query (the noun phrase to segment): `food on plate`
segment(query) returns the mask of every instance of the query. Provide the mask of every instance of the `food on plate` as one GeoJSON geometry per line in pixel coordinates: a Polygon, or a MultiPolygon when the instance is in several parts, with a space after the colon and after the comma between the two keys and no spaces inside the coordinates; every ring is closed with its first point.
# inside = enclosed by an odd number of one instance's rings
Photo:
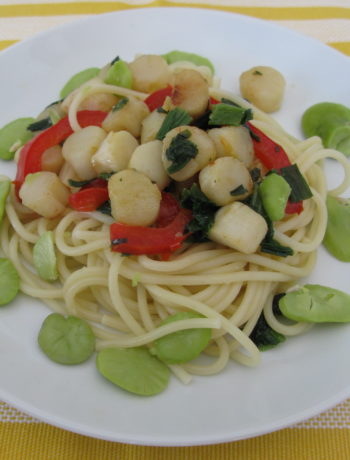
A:
{"type": "MultiPolygon", "coordinates": [[[[332,204],[350,185],[350,166],[342,153],[324,147],[317,136],[301,141],[292,138],[269,115],[235,95],[219,88],[212,63],[202,56],[175,50],[164,55],[142,55],[129,62],[117,58],[102,68],[89,68],[71,77],[61,92],[64,99],[49,105],[36,120],[18,124],[18,133],[0,138],[0,147],[13,154],[17,163],[17,172],[11,188],[8,177],[0,182],[1,253],[0,268],[5,284],[0,303],[9,303],[20,288],[23,293],[42,300],[54,311],[45,321],[38,335],[39,345],[47,356],[60,364],[73,364],[85,361],[96,351],[96,368],[108,380],[127,391],[144,395],[153,395],[165,390],[171,372],[186,384],[196,375],[211,375],[222,371],[231,359],[246,366],[256,366],[260,360],[260,350],[268,349],[310,328],[309,321],[347,321],[348,296],[336,293],[331,288],[307,286],[301,288],[305,307],[299,307],[297,283],[312,272],[316,259],[316,253],[326,234],[325,242],[340,259],[334,236],[346,217],[332,204]],[[337,160],[345,170],[344,180],[335,189],[328,191],[320,160],[329,157],[337,160]],[[312,302],[318,305],[314,315],[304,313],[312,302]],[[327,302],[328,297],[336,305],[334,317],[327,302]],[[327,223],[327,206],[331,218],[327,223]],[[29,130],[30,138],[22,137],[29,130]]],[[[251,88],[268,112],[280,104],[285,82],[275,70],[258,67],[255,76],[262,86],[251,88]]]]}
{"type": "Polygon", "coordinates": [[[341,104],[329,102],[321,102],[309,107],[302,116],[302,129],[306,137],[316,136],[320,137],[325,147],[329,148],[333,148],[343,153],[348,157],[350,154],[350,108],[347,107],[341,104]]]}
{"type": "Polygon", "coordinates": [[[267,66],[256,66],[242,73],[240,77],[240,90],[243,97],[260,109],[267,113],[271,113],[277,111],[281,106],[283,99],[285,88],[285,78],[277,69],[267,66]]]}

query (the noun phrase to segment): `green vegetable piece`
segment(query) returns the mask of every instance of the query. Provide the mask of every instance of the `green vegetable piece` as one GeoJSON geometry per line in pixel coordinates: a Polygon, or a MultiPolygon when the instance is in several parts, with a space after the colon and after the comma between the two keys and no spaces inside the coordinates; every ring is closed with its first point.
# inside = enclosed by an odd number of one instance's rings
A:
{"type": "Polygon", "coordinates": [[[10,191],[11,185],[11,181],[9,180],[2,180],[4,181],[0,181],[0,225],[1,223],[5,212],[5,208],[7,197],[10,191]]]}
{"type": "Polygon", "coordinates": [[[220,125],[239,126],[251,119],[251,111],[238,106],[225,103],[219,103],[214,105],[211,113],[209,117],[209,125],[220,125]]]}
{"type": "Polygon", "coordinates": [[[189,140],[191,133],[189,130],[184,130],[179,133],[173,137],[168,148],[165,153],[168,160],[173,163],[168,167],[167,171],[170,175],[182,169],[192,159],[198,154],[198,147],[193,142],[189,140]]]}
{"type": "Polygon", "coordinates": [[[280,168],[281,176],[287,181],[291,188],[291,193],[289,199],[292,203],[307,199],[313,196],[310,188],[304,177],[301,173],[297,165],[293,164],[288,166],[280,168]]]}
{"type": "Polygon", "coordinates": [[[263,204],[265,210],[272,221],[276,221],[281,220],[284,216],[285,212],[285,208],[291,191],[291,188],[285,179],[280,175],[275,173],[271,173],[265,177],[259,187],[259,191],[263,204]]]}
{"type": "Polygon", "coordinates": [[[197,54],[182,51],[174,50],[161,56],[167,61],[168,65],[178,61],[188,61],[198,66],[207,66],[211,70],[213,75],[215,73],[215,69],[213,65],[210,60],[197,54]]]}
{"type": "Polygon", "coordinates": [[[66,317],[58,313],[51,313],[44,321],[39,332],[38,339],[39,346],[42,350],[51,360],[60,364],[72,365],[81,363],[85,361],[94,353],[95,347],[95,338],[91,328],[86,322],[79,318],[72,316],[66,317]]]}
{"type": "Polygon", "coordinates": [[[27,129],[28,125],[34,122],[36,120],[33,118],[19,118],[7,124],[0,129],[0,158],[4,160],[12,160],[15,154],[15,150],[26,143],[33,137],[33,133],[27,129]]]}
{"type": "Polygon", "coordinates": [[[192,120],[192,118],[186,110],[177,107],[174,109],[169,111],[166,116],[156,136],[156,139],[163,140],[166,134],[171,130],[176,127],[190,124],[192,120]]]}
{"type": "Polygon", "coordinates": [[[94,67],[91,68],[88,68],[79,72],[71,77],[60,91],[60,98],[64,99],[66,97],[73,91],[78,88],[83,84],[98,75],[101,69],[94,67]]]}
{"type": "Polygon", "coordinates": [[[128,66],[126,62],[121,60],[117,60],[109,68],[105,79],[105,83],[122,87],[128,88],[132,88],[133,79],[132,77],[132,73],[128,66]]]}
{"type": "Polygon", "coordinates": [[[328,195],[327,202],[328,218],[326,231],[323,243],[324,245],[331,254],[339,260],[345,262],[350,262],[350,199],[345,199],[328,195]]]}
{"type": "Polygon", "coordinates": [[[187,224],[187,229],[191,234],[191,239],[194,241],[203,241],[207,240],[207,235],[215,220],[215,214],[218,209],[217,205],[210,201],[200,189],[197,184],[194,183],[189,189],[185,188],[182,190],[180,200],[183,207],[192,211],[192,220],[187,224]]]}
{"type": "Polygon", "coordinates": [[[282,334],[279,333],[270,327],[266,321],[263,314],[261,314],[255,327],[250,335],[250,338],[261,351],[265,351],[270,349],[285,341],[286,337],[282,334]]]}
{"type": "Polygon", "coordinates": [[[297,321],[317,323],[328,322],[350,322],[350,295],[338,290],[332,288],[319,285],[313,285],[309,284],[296,291],[289,292],[279,300],[279,307],[283,315],[288,318],[297,321]]]}
{"type": "Polygon", "coordinates": [[[138,395],[147,396],[155,395],[162,392],[168,386],[170,375],[170,371],[167,366],[155,357],[150,354],[147,348],[142,347],[136,348],[107,348],[100,351],[97,356],[96,363],[98,371],[108,380],[125,390],[138,395]]]}
{"type": "Polygon", "coordinates": [[[322,140],[325,147],[333,148],[348,156],[350,155],[350,108],[340,104],[328,102],[324,102],[313,105],[304,112],[302,119],[302,128],[306,137],[310,137],[315,135],[321,137],[322,140]]]}
{"type": "Polygon", "coordinates": [[[14,265],[9,259],[5,258],[0,258],[0,305],[4,305],[9,303],[15,298],[18,293],[20,285],[20,278],[18,273],[14,265]]]}
{"type": "MultiPolygon", "coordinates": [[[[211,338],[211,329],[205,328],[193,328],[172,333],[157,339],[154,343],[154,347],[150,350],[160,359],[169,364],[185,363],[194,359],[206,348],[211,338]]],[[[180,312],[165,319],[160,325],[163,325],[178,321],[196,318],[203,318],[203,316],[193,312],[180,312]]]]}
{"type": "Polygon", "coordinates": [[[44,233],[43,233],[34,246],[33,251],[33,257],[34,265],[39,276],[43,279],[49,281],[54,281],[58,278],[57,263],[53,234],[50,230],[44,233]]]}

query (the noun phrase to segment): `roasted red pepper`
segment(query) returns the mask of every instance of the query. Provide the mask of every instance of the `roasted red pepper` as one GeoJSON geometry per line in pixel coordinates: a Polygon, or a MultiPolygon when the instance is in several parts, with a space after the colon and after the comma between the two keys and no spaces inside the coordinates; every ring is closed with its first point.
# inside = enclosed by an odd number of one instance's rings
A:
{"type": "Polygon", "coordinates": [[[165,99],[169,96],[171,97],[173,92],[173,87],[169,85],[166,87],[161,89],[154,92],[147,97],[144,101],[148,107],[150,111],[152,111],[160,107],[164,104],[165,99]]]}
{"type": "Polygon", "coordinates": [[[90,188],[84,188],[77,192],[72,194],[69,198],[69,204],[74,210],[82,212],[90,212],[94,211],[101,205],[109,199],[108,190],[107,188],[97,187],[92,187],[90,188]]]}
{"type": "Polygon", "coordinates": [[[157,227],[164,227],[171,223],[180,211],[180,206],[178,202],[175,197],[171,194],[166,192],[162,192],[162,196],[159,213],[155,225],[157,227]]]}
{"type": "Polygon", "coordinates": [[[154,227],[135,226],[131,226],[116,222],[110,226],[110,235],[112,247],[112,251],[136,255],[149,254],[161,254],[173,252],[179,248],[188,235],[184,233],[186,225],[191,219],[191,212],[182,208],[171,223],[165,227],[158,228],[154,227]]]}
{"type": "Polygon", "coordinates": [[[260,130],[250,123],[248,122],[247,124],[252,134],[252,138],[254,150],[256,156],[262,163],[266,167],[270,170],[275,169],[279,170],[280,168],[292,165],[288,157],[283,148],[272,140],[267,136],[260,130]]]}
{"type": "MultiPolygon", "coordinates": [[[[260,130],[248,122],[247,125],[252,134],[252,138],[255,155],[261,161],[264,166],[270,170],[273,169],[278,170],[284,167],[292,165],[284,149],[267,136],[260,130]]],[[[303,209],[303,205],[302,201],[295,203],[288,202],[285,211],[288,214],[301,213],[303,209]]]]}
{"type": "MultiPolygon", "coordinates": [[[[23,147],[21,151],[17,167],[17,174],[14,183],[15,183],[17,194],[24,181],[27,174],[33,173],[41,171],[41,159],[45,150],[62,142],[73,133],[68,117],[65,117],[57,123],[36,136],[23,147]]],[[[79,124],[83,127],[90,126],[90,125],[101,126],[102,123],[107,114],[106,112],[98,111],[80,111],[77,115],[79,124]]]]}

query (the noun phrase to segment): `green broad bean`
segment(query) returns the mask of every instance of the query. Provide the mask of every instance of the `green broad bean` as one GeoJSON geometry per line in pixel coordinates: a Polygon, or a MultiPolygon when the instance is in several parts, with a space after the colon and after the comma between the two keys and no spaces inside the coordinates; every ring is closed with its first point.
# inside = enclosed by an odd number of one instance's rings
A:
{"type": "Polygon", "coordinates": [[[0,224],[1,224],[5,211],[6,201],[10,191],[11,185],[11,181],[9,180],[0,180],[0,224]]]}
{"type": "Polygon", "coordinates": [[[215,69],[211,61],[204,57],[197,54],[182,51],[174,50],[161,56],[167,61],[168,65],[178,61],[187,61],[192,63],[198,66],[207,66],[211,71],[213,75],[215,73],[215,69]]]}
{"type": "Polygon", "coordinates": [[[60,98],[64,99],[72,92],[86,82],[90,80],[98,75],[101,69],[94,67],[88,68],[81,71],[71,77],[60,91],[60,98]]]}
{"type": "Polygon", "coordinates": [[[271,173],[265,177],[259,187],[259,193],[263,203],[264,208],[267,213],[269,217],[272,221],[276,221],[280,220],[284,217],[285,213],[285,209],[289,196],[291,192],[291,188],[287,181],[280,175],[275,173],[271,173]]]}
{"type": "MultiPolygon", "coordinates": [[[[175,364],[188,362],[196,358],[207,346],[211,338],[212,330],[207,328],[194,328],[175,332],[167,335],[155,340],[154,344],[150,351],[161,360],[168,364],[175,364]]],[[[167,318],[161,322],[160,326],[177,321],[199,318],[203,318],[203,316],[193,312],[180,312],[167,318]]]]}
{"type": "Polygon", "coordinates": [[[33,258],[34,266],[39,276],[43,279],[49,281],[54,281],[58,279],[57,262],[53,234],[50,230],[41,235],[39,239],[35,244],[33,250],[33,258]]]}
{"type": "Polygon", "coordinates": [[[91,328],[86,322],[79,318],[72,316],[66,317],[58,313],[51,313],[44,321],[38,335],[38,343],[43,352],[53,361],[60,364],[64,364],[68,365],[79,364],[89,359],[95,350],[95,338],[91,328]]]}
{"type": "Polygon", "coordinates": [[[345,262],[350,262],[350,199],[345,199],[328,195],[326,203],[327,203],[328,217],[326,230],[323,242],[323,244],[330,253],[339,260],[345,262]]]}
{"type": "Polygon", "coordinates": [[[97,354],[96,365],[99,372],[109,381],[125,390],[138,395],[147,396],[155,395],[161,392],[168,386],[170,375],[170,371],[167,366],[155,357],[150,354],[147,348],[143,347],[135,348],[107,348],[102,350],[97,354]]]}
{"type": "Polygon", "coordinates": [[[338,290],[329,287],[318,285],[314,285],[308,284],[297,290],[289,292],[279,300],[279,307],[283,315],[291,320],[298,321],[315,323],[332,322],[350,322],[350,295],[338,290]]]}
{"type": "Polygon", "coordinates": [[[119,61],[114,62],[108,70],[105,80],[105,83],[122,87],[128,88],[132,88],[133,79],[132,77],[132,73],[127,64],[127,63],[121,60],[117,60],[119,61]]]}
{"type": "Polygon", "coordinates": [[[0,305],[5,305],[11,302],[15,298],[18,293],[20,286],[20,278],[18,273],[15,267],[11,261],[6,258],[0,258],[0,305]]]}
{"type": "Polygon", "coordinates": [[[333,148],[341,152],[346,156],[350,156],[350,108],[347,107],[341,104],[326,102],[322,102],[314,105],[307,109],[303,115],[301,124],[304,133],[306,137],[319,136],[322,140],[325,147],[329,148],[333,148]]]}
{"type": "Polygon", "coordinates": [[[23,145],[27,142],[33,137],[33,133],[26,129],[29,125],[35,121],[35,118],[19,118],[7,124],[0,129],[0,158],[4,160],[12,160],[15,154],[15,150],[23,145]],[[16,146],[16,148],[12,147],[16,146]]]}

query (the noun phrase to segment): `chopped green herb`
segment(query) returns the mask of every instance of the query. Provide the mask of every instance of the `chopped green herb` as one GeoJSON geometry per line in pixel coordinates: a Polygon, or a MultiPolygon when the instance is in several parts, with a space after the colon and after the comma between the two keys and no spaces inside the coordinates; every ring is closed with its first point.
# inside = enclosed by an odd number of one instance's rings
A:
{"type": "Polygon", "coordinates": [[[188,112],[178,107],[174,109],[169,111],[166,116],[156,136],[156,139],[163,140],[166,134],[171,130],[179,126],[188,125],[192,121],[192,117],[188,113],[188,112]]]}
{"type": "Polygon", "coordinates": [[[97,210],[98,211],[106,215],[107,215],[111,216],[112,214],[111,208],[111,204],[110,200],[107,200],[98,207],[97,210]]]}
{"type": "Polygon", "coordinates": [[[242,184],[240,185],[234,189],[235,190],[230,191],[230,195],[233,196],[237,196],[242,195],[248,192],[247,191],[247,190],[242,184]]]}
{"type": "Polygon", "coordinates": [[[192,159],[197,155],[198,149],[196,145],[188,139],[191,135],[191,132],[188,130],[184,130],[179,133],[172,139],[168,148],[165,153],[168,160],[172,162],[171,166],[167,170],[170,175],[180,170],[192,159]]]}
{"type": "Polygon", "coordinates": [[[32,132],[44,130],[52,126],[53,125],[52,121],[50,117],[47,117],[32,123],[27,126],[27,130],[31,131],[32,132]]]}
{"type": "Polygon", "coordinates": [[[116,61],[117,63],[120,59],[119,55],[118,57],[117,55],[110,63],[111,67],[116,61]]]}
{"type": "Polygon", "coordinates": [[[80,188],[85,186],[89,184],[97,178],[93,178],[93,179],[77,181],[78,180],[69,179],[68,182],[71,187],[73,187],[80,188]]]}
{"type": "Polygon", "coordinates": [[[260,169],[256,167],[251,170],[250,173],[252,180],[254,183],[259,181],[261,177],[261,171],[260,169]]]}
{"type": "Polygon", "coordinates": [[[187,226],[187,230],[192,233],[191,238],[194,241],[206,241],[208,233],[214,222],[216,212],[218,208],[214,203],[210,201],[200,189],[197,184],[193,184],[190,189],[183,189],[181,195],[180,202],[183,207],[192,211],[192,218],[187,226]]]}
{"type": "Polygon", "coordinates": [[[159,113],[163,113],[166,114],[169,112],[162,107],[159,107],[155,110],[159,113]]]}
{"type": "Polygon", "coordinates": [[[268,226],[268,230],[266,235],[260,246],[260,250],[263,252],[282,257],[293,255],[293,251],[291,248],[282,245],[273,238],[274,234],[274,230],[272,221],[268,216],[264,208],[263,203],[261,197],[259,193],[259,184],[255,183],[253,187],[253,193],[243,202],[250,207],[264,218],[268,226]]]}
{"type": "Polygon", "coordinates": [[[114,170],[113,172],[104,172],[100,173],[98,177],[104,179],[108,181],[109,180],[111,176],[115,174],[114,170]]]}
{"type": "Polygon", "coordinates": [[[290,256],[294,254],[293,250],[289,247],[281,245],[279,242],[272,238],[268,239],[267,241],[266,237],[261,244],[260,250],[263,252],[271,254],[276,256],[285,257],[290,256]]]}
{"type": "Polygon", "coordinates": [[[257,70],[256,69],[253,73],[253,75],[259,75],[259,76],[263,75],[262,72],[261,72],[257,70]]]}
{"type": "Polygon", "coordinates": [[[285,341],[286,337],[273,329],[268,325],[263,314],[261,314],[255,327],[250,335],[250,338],[261,351],[265,351],[270,349],[285,341]]]}
{"type": "Polygon", "coordinates": [[[121,109],[128,103],[129,99],[127,97],[123,97],[118,103],[113,106],[112,111],[113,112],[117,111],[121,109]]]}
{"type": "Polygon", "coordinates": [[[250,119],[252,119],[252,113],[251,109],[245,109],[238,106],[225,103],[214,104],[211,114],[209,118],[209,125],[220,125],[239,126],[245,123],[250,119]]]}
{"type": "Polygon", "coordinates": [[[289,198],[291,202],[296,202],[307,199],[312,197],[312,193],[305,179],[301,173],[297,165],[295,164],[289,166],[283,167],[280,171],[283,178],[287,181],[290,186],[292,190],[289,198]]]}

